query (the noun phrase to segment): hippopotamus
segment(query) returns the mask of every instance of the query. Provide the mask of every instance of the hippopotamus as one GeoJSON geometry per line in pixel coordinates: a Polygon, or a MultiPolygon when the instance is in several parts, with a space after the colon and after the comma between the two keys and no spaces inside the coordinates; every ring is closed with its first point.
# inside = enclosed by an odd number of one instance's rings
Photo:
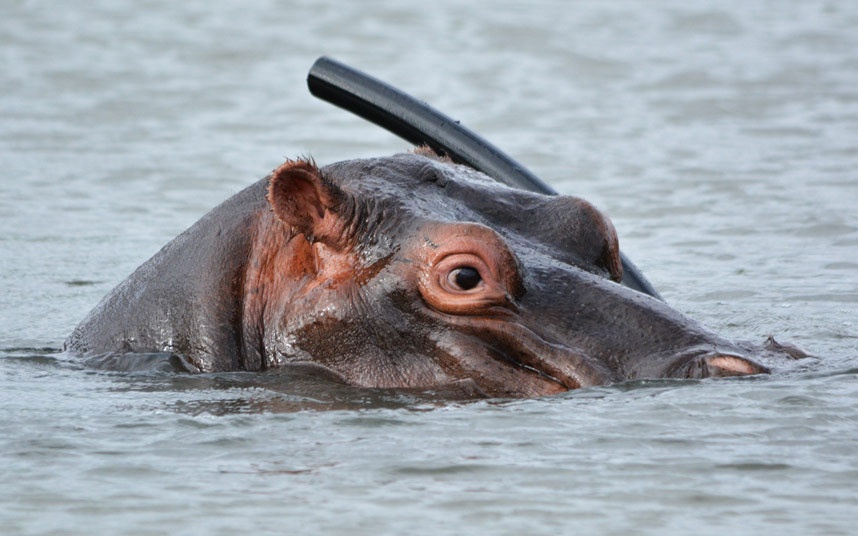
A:
{"type": "Polygon", "coordinates": [[[267,176],[221,204],[163,248],[108,294],[75,329],[65,343],[66,350],[90,356],[166,352],[177,357],[188,372],[263,371],[309,365],[341,382],[358,387],[432,389],[464,382],[485,397],[532,397],[638,379],[726,377],[768,373],[766,354],[784,352],[775,344],[753,349],[721,338],[658,299],[621,285],[622,273],[617,235],[610,220],[589,202],[573,196],[547,196],[507,187],[472,169],[423,149],[382,158],[350,160],[319,167],[310,159],[288,160],[267,176]]]}

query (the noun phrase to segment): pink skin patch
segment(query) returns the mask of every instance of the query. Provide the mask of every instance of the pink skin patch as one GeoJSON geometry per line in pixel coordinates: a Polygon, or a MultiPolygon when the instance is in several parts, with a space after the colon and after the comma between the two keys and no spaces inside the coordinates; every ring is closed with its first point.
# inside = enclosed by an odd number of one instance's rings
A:
{"type": "Polygon", "coordinates": [[[707,364],[710,369],[715,369],[716,375],[724,376],[757,374],[761,372],[753,364],[746,360],[735,356],[725,355],[718,355],[718,356],[707,359],[707,364]]]}

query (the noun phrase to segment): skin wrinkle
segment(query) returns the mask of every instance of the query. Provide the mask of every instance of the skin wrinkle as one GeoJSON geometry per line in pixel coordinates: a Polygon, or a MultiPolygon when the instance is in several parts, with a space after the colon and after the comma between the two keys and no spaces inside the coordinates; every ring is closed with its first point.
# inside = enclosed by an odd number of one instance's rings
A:
{"type": "MultiPolygon", "coordinates": [[[[404,378],[399,377],[401,373],[394,364],[397,358],[403,358],[396,351],[391,352],[391,340],[401,338],[396,334],[388,333],[392,331],[388,325],[383,328],[378,322],[361,322],[357,324],[361,332],[359,339],[368,340],[383,341],[387,343],[380,350],[384,355],[380,375],[384,379],[380,381],[380,386],[402,385],[404,378]]],[[[365,290],[359,285],[355,285],[350,288],[348,301],[354,309],[351,314],[358,318],[377,318],[383,312],[374,310],[373,304],[367,299],[365,290]]],[[[360,375],[359,383],[367,383],[366,375],[369,374],[371,378],[374,373],[370,371],[360,375]]],[[[376,377],[373,382],[379,382],[376,377]]]]}
{"type": "Polygon", "coordinates": [[[460,317],[448,315],[443,320],[474,334],[481,340],[494,341],[492,347],[506,359],[522,367],[530,367],[529,373],[543,373],[569,390],[585,386],[601,385],[618,380],[611,371],[579,350],[575,350],[564,345],[547,341],[522,324],[516,318],[500,320],[488,317],[460,317]]]}
{"type": "Polygon", "coordinates": [[[287,310],[293,309],[300,296],[307,293],[315,275],[314,264],[316,263],[311,245],[302,234],[291,235],[284,231],[288,229],[270,213],[266,212],[262,217],[250,260],[245,289],[245,318],[254,319],[259,339],[258,345],[262,348],[265,356],[262,360],[263,365],[270,363],[272,358],[266,348],[273,344],[272,340],[276,335],[276,327],[287,310]]]}
{"type": "Polygon", "coordinates": [[[525,368],[519,363],[488,345],[481,334],[456,331],[449,328],[436,332],[433,338],[438,353],[449,358],[449,362],[444,363],[448,370],[460,377],[468,378],[475,382],[486,395],[496,397],[531,397],[557,393],[567,390],[561,383],[542,374],[525,368]]]}
{"type": "MultiPolygon", "coordinates": [[[[251,320],[257,318],[257,312],[251,304],[249,292],[255,294],[259,292],[258,271],[252,256],[260,249],[251,246],[251,259],[244,266],[235,284],[236,288],[236,295],[240,296],[241,306],[238,313],[241,322],[240,339],[238,346],[241,352],[240,359],[245,370],[261,369],[265,366],[264,329],[263,324],[251,320]]],[[[250,243],[255,246],[260,238],[261,215],[257,215],[251,228],[250,243]]],[[[255,304],[256,308],[262,304],[255,304]]],[[[264,313],[258,316],[263,317],[264,313]]]]}

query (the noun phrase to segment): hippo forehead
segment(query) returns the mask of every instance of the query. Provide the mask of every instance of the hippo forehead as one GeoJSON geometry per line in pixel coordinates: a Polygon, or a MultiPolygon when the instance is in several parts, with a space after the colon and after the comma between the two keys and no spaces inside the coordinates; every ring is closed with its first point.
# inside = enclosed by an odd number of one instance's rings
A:
{"type": "Polygon", "coordinates": [[[467,221],[471,218],[481,219],[480,208],[471,207],[470,198],[451,195],[450,189],[456,184],[469,186],[469,190],[479,189],[493,197],[508,198],[524,192],[515,191],[468,167],[454,164],[438,159],[415,154],[401,154],[393,156],[361,160],[344,161],[324,167],[322,173],[358,199],[364,201],[371,199],[378,203],[397,208],[416,217],[425,217],[441,221],[467,221]]]}
{"type": "Polygon", "coordinates": [[[409,229],[408,224],[427,221],[447,223],[472,222],[488,226],[501,235],[518,254],[537,253],[602,274],[606,271],[602,258],[607,250],[618,249],[615,233],[609,221],[587,202],[570,196],[548,196],[508,187],[469,167],[420,154],[402,154],[388,157],[340,162],[322,168],[323,175],[334,182],[357,202],[364,205],[363,213],[375,213],[371,217],[382,217],[391,221],[379,226],[390,229],[409,229]]]}

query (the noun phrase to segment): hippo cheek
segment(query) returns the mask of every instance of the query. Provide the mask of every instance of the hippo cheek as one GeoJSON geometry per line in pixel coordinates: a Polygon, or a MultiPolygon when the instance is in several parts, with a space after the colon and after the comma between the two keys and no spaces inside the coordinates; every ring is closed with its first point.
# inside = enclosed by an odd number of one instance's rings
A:
{"type": "Polygon", "coordinates": [[[404,327],[388,321],[369,325],[354,319],[339,319],[321,318],[296,330],[296,346],[300,347],[302,356],[312,356],[312,361],[335,374],[350,385],[369,388],[405,388],[428,389],[453,383],[460,379],[445,372],[427,350],[426,343],[412,333],[403,334],[404,327]]]}

